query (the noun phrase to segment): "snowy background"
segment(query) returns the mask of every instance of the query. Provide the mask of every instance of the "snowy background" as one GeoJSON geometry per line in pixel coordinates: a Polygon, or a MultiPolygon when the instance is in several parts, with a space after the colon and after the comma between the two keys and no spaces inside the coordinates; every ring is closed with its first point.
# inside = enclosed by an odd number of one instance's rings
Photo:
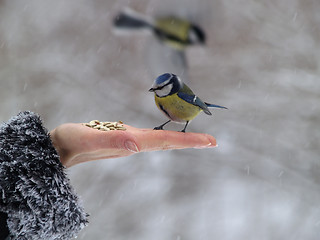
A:
{"type": "MultiPolygon", "coordinates": [[[[122,9],[129,7],[149,16],[175,15],[185,17],[201,25],[207,33],[207,43],[205,47],[198,46],[187,49],[189,85],[203,100],[227,106],[230,110],[216,110],[212,117],[202,114],[190,124],[189,131],[209,133],[216,137],[219,147],[214,149],[200,150],[193,149],[139,154],[131,157],[90,162],[67,169],[73,185],[81,197],[86,210],[90,215],[90,225],[79,234],[78,239],[147,240],[208,240],[289,239],[318,240],[320,236],[320,16],[320,2],[316,0],[272,0],[266,1],[244,0],[117,0],[22,1],[14,0],[0,0],[0,121],[6,121],[21,110],[31,110],[41,115],[47,128],[52,129],[65,122],[84,122],[94,119],[115,121],[120,120],[135,127],[152,128],[166,120],[154,105],[152,94],[148,92],[154,78],[167,69],[173,71],[175,67],[170,53],[148,31],[117,35],[112,28],[112,19],[122,9]]],[[[180,129],[183,126],[171,124],[170,129],[180,129]]]]}

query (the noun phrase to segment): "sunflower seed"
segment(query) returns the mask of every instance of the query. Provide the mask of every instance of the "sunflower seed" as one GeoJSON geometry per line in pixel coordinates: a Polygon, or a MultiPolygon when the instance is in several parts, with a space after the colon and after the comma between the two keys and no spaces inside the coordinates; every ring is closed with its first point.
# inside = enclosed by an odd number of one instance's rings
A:
{"type": "Polygon", "coordinates": [[[122,121],[114,122],[105,121],[107,122],[101,122],[98,120],[93,120],[88,123],[83,123],[83,125],[84,125],[91,128],[96,129],[103,131],[118,130],[125,130],[127,129],[123,126],[123,122],[122,121]]]}

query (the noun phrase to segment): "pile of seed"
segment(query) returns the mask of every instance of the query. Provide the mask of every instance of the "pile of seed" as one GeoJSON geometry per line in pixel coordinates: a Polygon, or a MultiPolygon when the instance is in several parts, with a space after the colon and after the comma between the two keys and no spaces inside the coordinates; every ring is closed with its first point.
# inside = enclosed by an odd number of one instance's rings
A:
{"type": "Polygon", "coordinates": [[[92,127],[90,128],[97,129],[103,131],[120,130],[125,130],[127,129],[123,126],[123,122],[122,121],[114,122],[101,122],[98,120],[93,120],[88,123],[84,123],[82,124],[88,127],[92,127]]]}

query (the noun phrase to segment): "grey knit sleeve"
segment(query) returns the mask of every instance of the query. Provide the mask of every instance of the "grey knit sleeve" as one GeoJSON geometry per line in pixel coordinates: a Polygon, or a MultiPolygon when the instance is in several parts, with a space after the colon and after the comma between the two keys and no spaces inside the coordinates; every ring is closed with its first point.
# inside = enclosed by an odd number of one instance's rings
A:
{"type": "Polygon", "coordinates": [[[59,160],[59,156],[54,148],[47,130],[42,126],[42,122],[39,116],[31,112],[26,111],[19,114],[0,126],[0,211],[7,213],[8,217],[7,222],[12,239],[69,239],[75,237],[78,232],[87,224],[87,215],[79,204],[78,198],[70,184],[69,180],[64,172],[65,169],[59,160]]]}

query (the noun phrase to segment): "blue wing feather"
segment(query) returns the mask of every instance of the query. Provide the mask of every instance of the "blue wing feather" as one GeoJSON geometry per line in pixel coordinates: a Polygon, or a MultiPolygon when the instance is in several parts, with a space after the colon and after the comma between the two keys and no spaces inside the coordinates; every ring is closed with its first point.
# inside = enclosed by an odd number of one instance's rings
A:
{"type": "Polygon", "coordinates": [[[201,99],[193,94],[184,93],[182,92],[178,92],[178,96],[185,101],[196,106],[200,107],[206,114],[211,115],[212,115],[207,106],[201,99]]]}
{"type": "Polygon", "coordinates": [[[177,93],[180,98],[189,103],[199,107],[207,114],[210,115],[212,115],[208,108],[208,107],[212,107],[219,108],[227,109],[227,108],[222,106],[208,103],[204,102],[192,92],[192,90],[185,84],[183,84],[183,85],[179,92],[177,93]]]}
{"type": "Polygon", "coordinates": [[[205,102],[205,103],[207,106],[208,107],[213,107],[217,108],[228,109],[227,107],[222,106],[208,103],[205,102]]]}

